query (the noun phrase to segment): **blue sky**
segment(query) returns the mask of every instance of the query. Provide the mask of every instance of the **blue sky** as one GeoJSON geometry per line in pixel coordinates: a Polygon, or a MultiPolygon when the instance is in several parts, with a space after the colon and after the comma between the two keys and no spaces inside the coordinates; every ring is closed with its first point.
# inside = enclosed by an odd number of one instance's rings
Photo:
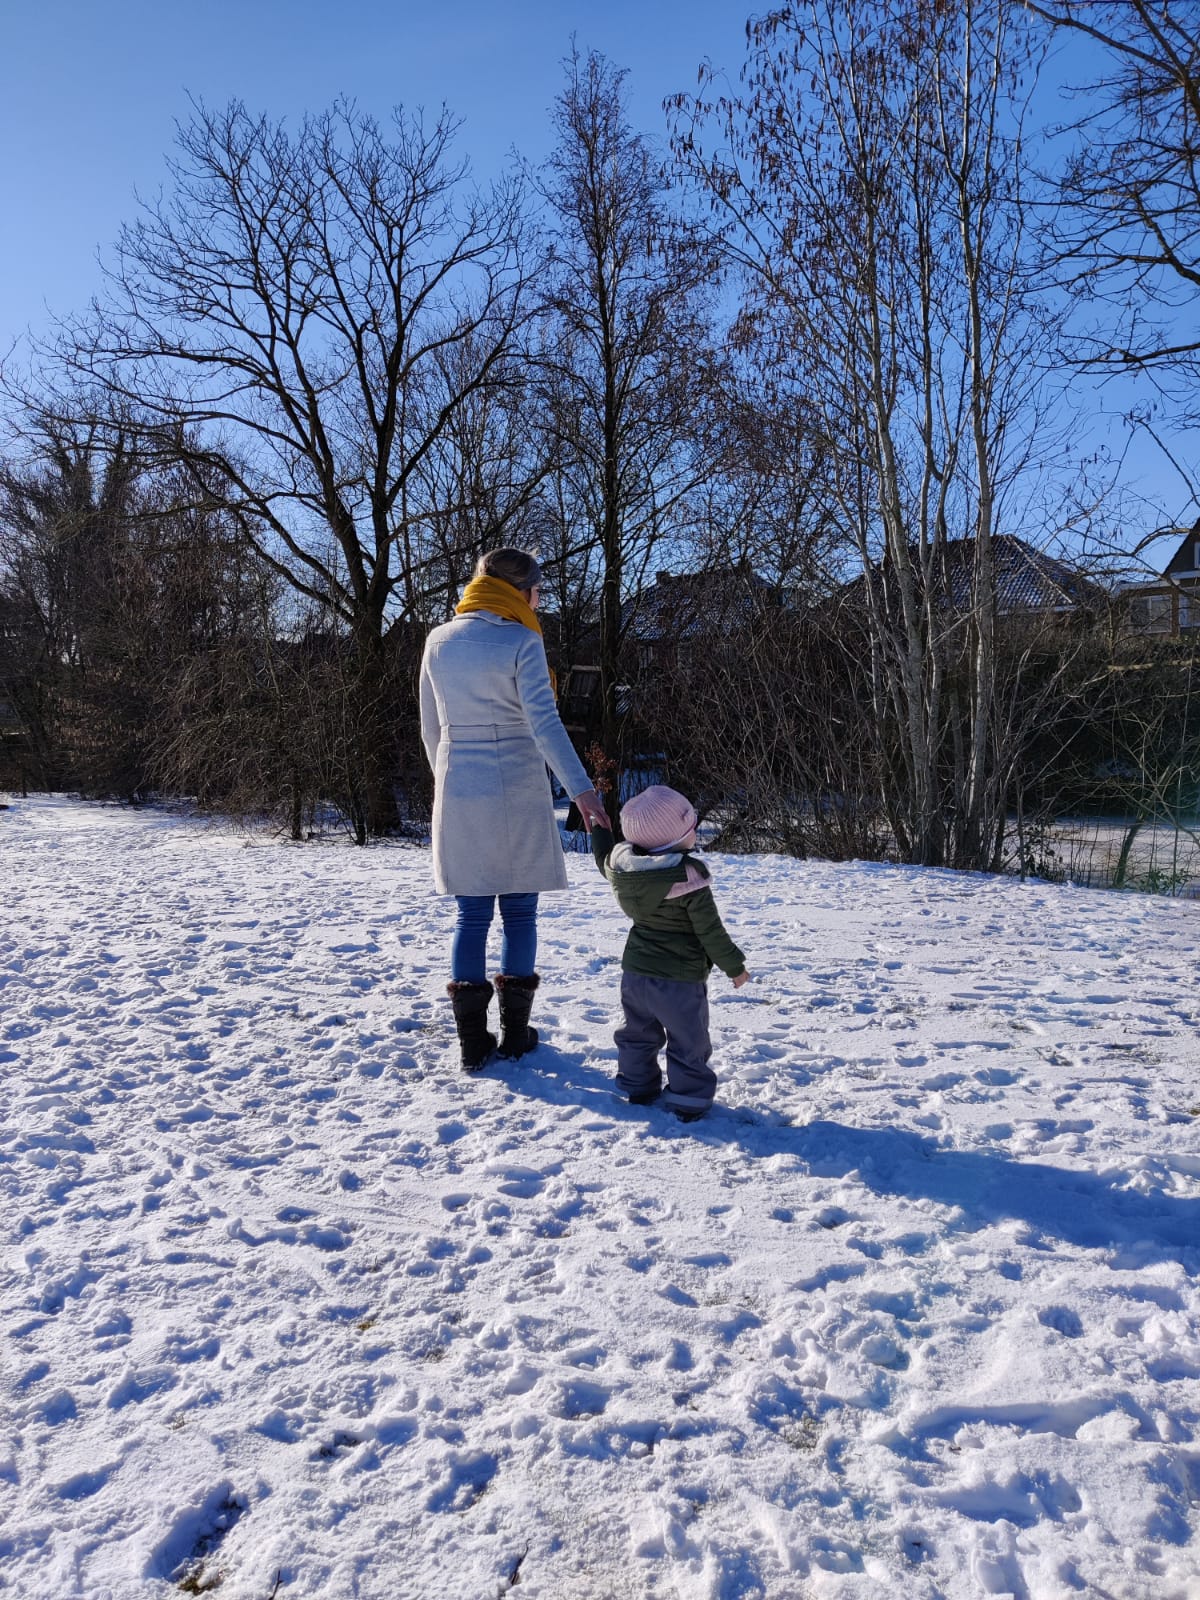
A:
{"type": "MultiPolygon", "coordinates": [[[[550,143],[549,110],[562,85],[562,61],[574,33],[581,49],[597,48],[628,70],[634,123],[657,138],[664,135],[663,97],[695,85],[697,64],[706,56],[735,76],[743,56],[747,0],[610,0],[600,7],[571,0],[437,0],[419,5],[410,0],[288,0],[8,0],[4,29],[6,67],[0,99],[0,213],[7,238],[0,256],[0,359],[26,331],[45,332],[52,314],[81,309],[101,284],[97,257],[136,210],[136,193],[151,194],[162,183],[177,121],[189,117],[188,94],[217,105],[240,96],[251,110],[292,118],[345,94],[382,116],[396,102],[435,108],[445,103],[464,120],[459,146],[482,178],[498,170],[512,146],[536,162],[550,143]]],[[[1178,477],[1147,442],[1137,441],[1122,479],[1145,504],[1137,519],[1142,530],[1194,513],[1178,477]]],[[[1119,413],[1130,397],[1118,387],[1099,394],[1082,384],[1079,408],[1093,416],[1087,445],[1121,451],[1125,430],[1100,413],[1119,413]]],[[[1071,78],[1068,61],[1055,69],[1071,78]]]]}
{"type": "Polygon", "coordinates": [[[5,219],[9,245],[0,253],[0,352],[26,328],[43,329],[47,313],[82,307],[100,283],[96,254],[136,210],[135,191],[150,193],[161,183],[177,120],[188,119],[188,94],[218,105],[240,96],[250,109],[293,118],[345,94],[382,116],[395,102],[437,108],[444,102],[464,120],[459,146],[482,177],[497,169],[512,145],[536,161],[549,147],[549,109],[562,84],[562,61],[574,32],[582,49],[596,47],[629,70],[634,117],[648,133],[664,132],[663,96],[695,84],[697,63],[706,55],[737,68],[743,47],[745,13],[739,0],[615,0],[598,7],[569,0],[433,0],[429,3],[371,0],[193,0],[8,0],[4,28],[6,67],[0,103],[0,216],[5,219]]]}

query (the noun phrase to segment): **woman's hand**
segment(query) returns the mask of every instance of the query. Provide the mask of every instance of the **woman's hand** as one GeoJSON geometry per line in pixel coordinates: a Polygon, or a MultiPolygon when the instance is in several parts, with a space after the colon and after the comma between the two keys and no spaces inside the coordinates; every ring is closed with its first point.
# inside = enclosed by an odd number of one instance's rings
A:
{"type": "Polygon", "coordinates": [[[578,808],[586,830],[590,834],[594,823],[606,828],[611,828],[611,823],[601,800],[594,788],[574,797],[574,803],[578,808]]]}
{"type": "Polygon", "coordinates": [[[731,979],[733,985],[736,989],[741,987],[749,981],[751,976],[748,971],[744,970],[741,973],[731,979]]]}

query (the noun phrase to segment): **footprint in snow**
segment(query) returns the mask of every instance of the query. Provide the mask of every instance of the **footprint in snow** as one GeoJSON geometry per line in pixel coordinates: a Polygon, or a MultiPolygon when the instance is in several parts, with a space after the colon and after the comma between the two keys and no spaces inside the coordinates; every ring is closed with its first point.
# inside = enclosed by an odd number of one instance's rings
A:
{"type": "MultiPolygon", "coordinates": [[[[818,1226],[827,1230],[832,1230],[842,1226],[855,1219],[851,1213],[836,1205],[829,1205],[822,1208],[816,1215],[814,1219],[818,1226]]],[[[792,1220],[790,1214],[786,1220],[792,1220]]]]}
{"type": "Polygon", "coordinates": [[[362,1441],[358,1435],[343,1431],[339,1431],[314,1451],[310,1459],[316,1461],[335,1461],[357,1447],[362,1441]]]}
{"type": "Polygon", "coordinates": [[[907,1368],[911,1362],[908,1354],[887,1334],[879,1332],[868,1335],[859,1346],[862,1355],[873,1364],[886,1369],[899,1371],[907,1368]]]}
{"type": "Polygon", "coordinates": [[[226,1231],[230,1238],[255,1247],[274,1242],[311,1245],[320,1250],[330,1252],[340,1251],[348,1247],[351,1241],[349,1235],[336,1227],[310,1224],[265,1230],[263,1234],[257,1236],[249,1232],[240,1218],[233,1218],[226,1231]]]}
{"type": "Polygon", "coordinates": [[[669,1284],[658,1291],[661,1297],[678,1306],[693,1309],[698,1308],[699,1302],[692,1296],[674,1284],[669,1284]]]}
{"type": "Polygon", "coordinates": [[[545,1187],[547,1177],[554,1174],[542,1172],[532,1168],[506,1163],[489,1163],[485,1170],[489,1175],[498,1176],[503,1180],[499,1185],[499,1191],[508,1196],[519,1199],[532,1199],[539,1195],[545,1187]]]}
{"type": "Polygon", "coordinates": [[[498,1471],[499,1464],[496,1456],[488,1452],[479,1451],[451,1457],[446,1478],[426,1499],[426,1510],[435,1513],[462,1513],[472,1508],[490,1487],[498,1471]]]}
{"type": "Polygon", "coordinates": [[[104,1465],[97,1469],[76,1474],[59,1485],[55,1491],[60,1499],[76,1501],[92,1497],[102,1490],[120,1466],[119,1462],[104,1465]]]}
{"type": "Polygon", "coordinates": [[[107,1401],[109,1409],[116,1411],[130,1404],[140,1404],[154,1394],[173,1388],[179,1380],[176,1373],[170,1366],[161,1366],[156,1368],[129,1370],[110,1392],[107,1401]]]}
{"type": "Polygon", "coordinates": [[[988,1086],[1003,1087],[1010,1086],[1018,1081],[1019,1075],[1016,1071],[1003,1068],[986,1066],[980,1069],[973,1075],[976,1080],[988,1086]]]}
{"type": "Polygon", "coordinates": [[[912,1565],[920,1565],[929,1558],[933,1551],[933,1544],[925,1534],[908,1533],[901,1535],[901,1549],[905,1559],[912,1565]]]}
{"type": "Polygon", "coordinates": [[[1075,1311],[1066,1306],[1049,1306],[1038,1311],[1038,1322],[1066,1338],[1079,1338],[1084,1331],[1081,1319],[1075,1311]]]}
{"type": "Polygon", "coordinates": [[[709,1322],[708,1329],[728,1346],[732,1346],[744,1333],[764,1326],[762,1320],[755,1312],[743,1310],[731,1316],[716,1318],[709,1322]]]}
{"type": "Polygon", "coordinates": [[[682,1372],[692,1370],[695,1363],[690,1347],[685,1341],[673,1338],[671,1351],[665,1362],[665,1366],[668,1371],[677,1371],[682,1372]]]}
{"type": "Polygon", "coordinates": [[[601,1385],[583,1381],[573,1381],[563,1384],[549,1406],[550,1413],[566,1420],[573,1420],[583,1417],[601,1415],[606,1409],[611,1397],[611,1390],[601,1385]]]}
{"type": "Polygon", "coordinates": [[[156,1551],[148,1574],[168,1579],[186,1592],[199,1593],[218,1586],[219,1574],[208,1571],[211,1560],[225,1539],[249,1508],[245,1497],[236,1493],[229,1482],[217,1486],[177,1515],[170,1530],[156,1551]]]}
{"type": "Polygon", "coordinates": [[[852,1546],[839,1540],[822,1537],[813,1540],[813,1561],[814,1565],[828,1572],[840,1574],[862,1573],[864,1569],[862,1554],[852,1546]]]}
{"type": "Polygon", "coordinates": [[[74,1397],[69,1390],[62,1388],[49,1395],[42,1398],[38,1403],[37,1409],[43,1420],[50,1426],[56,1426],[65,1421],[74,1421],[77,1415],[77,1409],[74,1397]]]}

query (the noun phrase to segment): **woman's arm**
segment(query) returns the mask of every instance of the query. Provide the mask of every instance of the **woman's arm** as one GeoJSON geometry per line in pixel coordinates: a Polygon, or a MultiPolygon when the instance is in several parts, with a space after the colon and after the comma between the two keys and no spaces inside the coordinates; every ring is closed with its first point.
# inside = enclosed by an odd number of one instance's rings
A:
{"type": "Polygon", "coordinates": [[[535,740],[544,759],[553,770],[569,796],[574,798],[591,792],[593,786],[574,749],[557,713],[542,641],[534,634],[528,631],[518,650],[516,671],[518,692],[535,740]]]}
{"type": "Polygon", "coordinates": [[[431,769],[436,767],[436,758],[441,736],[441,728],[436,699],[429,667],[429,652],[427,648],[422,661],[419,690],[421,737],[431,769]]]}

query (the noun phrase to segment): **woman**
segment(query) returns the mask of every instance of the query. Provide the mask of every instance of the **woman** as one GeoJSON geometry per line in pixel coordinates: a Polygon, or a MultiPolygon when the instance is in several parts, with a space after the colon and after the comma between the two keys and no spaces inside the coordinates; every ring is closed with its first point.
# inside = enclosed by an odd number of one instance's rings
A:
{"type": "Polygon", "coordinates": [[[496,990],[499,994],[502,1057],[517,1058],[536,1046],[537,1032],[528,1025],[533,995],[540,980],[535,968],[538,892],[568,888],[546,766],[551,766],[567,793],[573,796],[589,831],[594,820],[607,827],[609,820],[557,714],[538,618],[542,571],[532,554],[506,547],[482,556],[451,621],[433,630],[427,639],[420,680],[422,738],[434,774],[433,853],[436,890],[457,898],[458,910],[449,984],[464,1070],[479,1070],[498,1045],[486,1022],[493,988],[486,975],[486,940],[498,896],[504,933],[496,990]]]}

